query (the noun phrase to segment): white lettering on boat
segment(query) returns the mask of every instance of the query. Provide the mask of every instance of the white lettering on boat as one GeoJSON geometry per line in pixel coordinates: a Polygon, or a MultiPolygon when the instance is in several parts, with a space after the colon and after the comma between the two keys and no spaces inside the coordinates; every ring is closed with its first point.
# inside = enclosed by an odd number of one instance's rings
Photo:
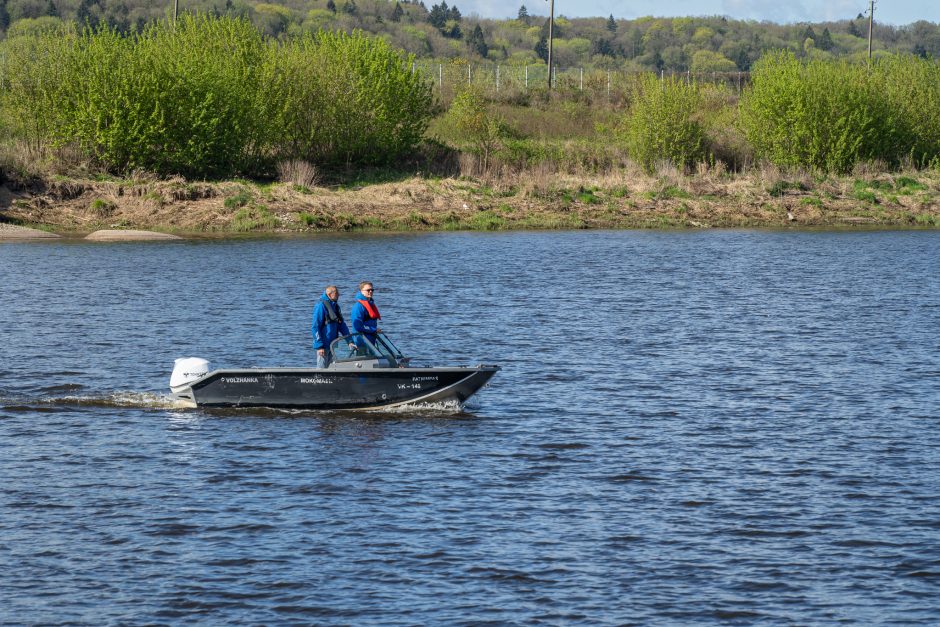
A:
{"type": "Polygon", "coordinates": [[[330,384],[335,382],[334,379],[329,378],[315,377],[300,377],[300,384],[330,384]]]}
{"type": "Polygon", "coordinates": [[[412,378],[412,381],[418,382],[419,381],[437,381],[439,377],[435,376],[416,376],[412,378]]]}
{"type": "Polygon", "coordinates": [[[259,379],[256,377],[222,377],[220,382],[227,383],[258,383],[259,379]]]}

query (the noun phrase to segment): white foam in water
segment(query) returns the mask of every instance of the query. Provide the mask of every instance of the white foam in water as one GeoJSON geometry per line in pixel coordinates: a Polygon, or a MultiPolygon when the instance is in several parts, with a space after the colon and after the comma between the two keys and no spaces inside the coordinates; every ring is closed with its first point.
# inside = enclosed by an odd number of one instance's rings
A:
{"type": "Polygon", "coordinates": [[[456,401],[444,401],[446,402],[423,403],[419,403],[403,405],[387,408],[377,408],[371,411],[386,413],[412,413],[416,411],[422,412],[424,411],[438,413],[458,413],[464,410],[464,405],[456,401]]]}
{"type": "Polygon", "coordinates": [[[188,407],[184,402],[170,395],[148,392],[118,391],[101,396],[85,395],[74,395],[59,397],[53,397],[38,399],[38,402],[44,405],[71,405],[117,407],[165,409],[175,409],[188,407]]]}

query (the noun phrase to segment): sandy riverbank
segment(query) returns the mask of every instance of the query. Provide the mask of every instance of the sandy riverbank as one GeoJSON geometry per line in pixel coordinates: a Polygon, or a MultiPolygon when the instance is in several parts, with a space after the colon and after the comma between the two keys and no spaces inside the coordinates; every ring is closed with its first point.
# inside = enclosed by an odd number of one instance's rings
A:
{"type": "Polygon", "coordinates": [[[24,240],[47,239],[57,239],[61,237],[57,234],[37,229],[19,226],[6,223],[0,223],[0,241],[7,240],[24,240]]]}

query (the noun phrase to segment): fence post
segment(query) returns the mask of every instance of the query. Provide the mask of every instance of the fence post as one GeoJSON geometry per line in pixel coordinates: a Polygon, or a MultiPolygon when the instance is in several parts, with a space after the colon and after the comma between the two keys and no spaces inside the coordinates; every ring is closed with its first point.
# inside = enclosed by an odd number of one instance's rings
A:
{"type": "Polygon", "coordinates": [[[439,88],[442,94],[443,90],[442,71],[442,64],[439,64],[439,88]]]}
{"type": "Polygon", "coordinates": [[[526,63],[525,68],[525,87],[527,91],[528,85],[528,67],[526,63]]]}
{"type": "Polygon", "coordinates": [[[471,84],[471,65],[472,64],[468,63],[468,88],[471,84]]]}
{"type": "Polygon", "coordinates": [[[551,84],[552,88],[553,89],[557,88],[556,81],[557,83],[557,66],[552,66],[551,84]]]}
{"type": "Polygon", "coordinates": [[[583,68],[584,67],[580,68],[580,77],[579,90],[583,92],[583,68]]]}
{"type": "Polygon", "coordinates": [[[497,65],[496,70],[496,90],[497,94],[499,92],[500,80],[500,67],[501,66],[497,65]]]}
{"type": "Polygon", "coordinates": [[[611,85],[611,75],[609,69],[607,72],[607,94],[608,100],[610,99],[611,85]]]}

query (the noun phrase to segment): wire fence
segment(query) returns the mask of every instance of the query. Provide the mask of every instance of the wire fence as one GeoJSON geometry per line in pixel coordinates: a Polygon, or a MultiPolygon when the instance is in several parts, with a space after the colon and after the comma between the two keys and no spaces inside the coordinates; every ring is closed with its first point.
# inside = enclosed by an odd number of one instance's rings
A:
{"type": "MultiPolygon", "coordinates": [[[[549,89],[548,69],[546,65],[529,65],[467,64],[415,62],[410,70],[424,74],[434,85],[442,101],[448,103],[465,87],[472,85],[483,90],[491,96],[510,99],[514,96],[549,89]]],[[[605,99],[610,102],[620,102],[629,98],[643,72],[553,66],[551,88],[558,93],[578,97],[585,97],[595,101],[605,99]]],[[[663,80],[672,77],[691,82],[720,85],[740,93],[750,81],[749,72],[688,72],[662,71],[659,76],[663,80]]]]}

